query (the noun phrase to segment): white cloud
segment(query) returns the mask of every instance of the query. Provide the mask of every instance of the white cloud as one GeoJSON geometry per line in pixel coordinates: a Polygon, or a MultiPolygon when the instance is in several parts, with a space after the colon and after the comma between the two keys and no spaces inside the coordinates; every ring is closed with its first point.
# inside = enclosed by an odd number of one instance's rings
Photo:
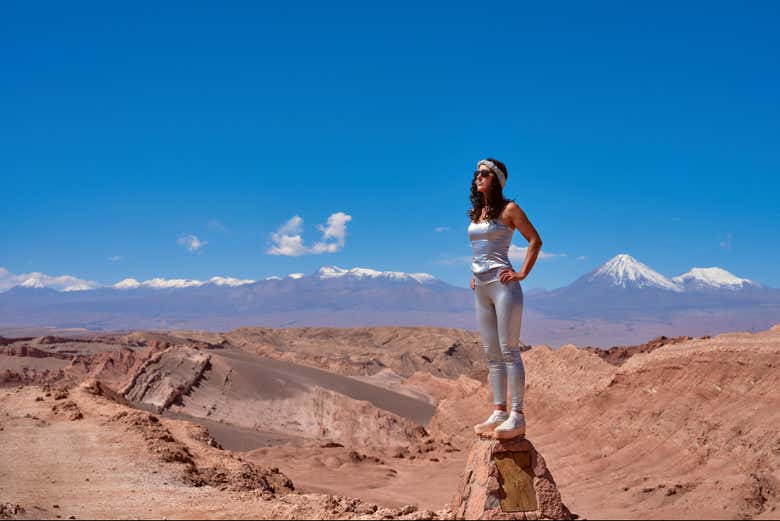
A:
{"type": "Polygon", "coordinates": [[[112,262],[118,262],[122,260],[123,260],[123,256],[112,256],[108,257],[108,260],[112,262]]]}
{"type": "Polygon", "coordinates": [[[346,223],[350,221],[353,217],[343,212],[338,212],[329,216],[327,222],[327,226],[317,225],[318,229],[323,232],[323,240],[327,240],[333,238],[342,243],[345,241],[346,233],[346,223]]]}
{"type": "Polygon", "coordinates": [[[184,245],[188,251],[193,252],[198,252],[209,243],[206,241],[201,241],[197,236],[193,235],[186,235],[179,238],[177,242],[180,245],[184,245]]]}
{"type": "MultiPolygon", "coordinates": [[[[510,245],[509,253],[510,260],[515,259],[520,261],[524,260],[527,252],[528,247],[521,247],[514,245],[510,245]]],[[[560,257],[565,257],[568,256],[564,253],[549,253],[544,251],[540,251],[538,257],[539,260],[547,260],[560,257]]]]}
{"type": "Polygon", "coordinates": [[[207,223],[207,229],[220,232],[225,233],[229,231],[227,227],[220,221],[216,219],[210,219],[207,223]]]}
{"type": "Polygon", "coordinates": [[[720,247],[729,251],[733,250],[732,249],[732,234],[728,233],[727,235],[726,233],[726,238],[720,242],[720,247]]]}
{"type": "MultiPolygon", "coordinates": [[[[439,265],[448,266],[466,264],[470,264],[472,260],[472,255],[462,255],[460,256],[447,256],[434,260],[433,262],[439,265]]],[[[525,258],[528,247],[520,247],[515,245],[511,245],[508,254],[510,259],[517,268],[525,258]]],[[[548,260],[561,257],[566,257],[566,253],[549,253],[541,250],[537,258],[540,260],[548,260]]]]}
{"type": "Polygon", "coordinates": [[[296,214],[285,223],[275,232],[271,234],[271,238],[275,245],[267,250],[267,253],[274,255],[295,256],[303,255],[307,253],[307,248],[303,245],[303,241],[300,235],[302,228],[303,219],[296,214]]]}
{"type": "Polygon", "coordinates": [[[68,275],[56,276],[50,276],[46,274],[38,272],[33,272],[21,274],[13,274],[4,268],[0,267],[0,293],[13,287],[18,286],[33,288],[49,288],[61,291],[79,291],[93,289],[99,286],[96,282],[83,279],[68,275]]]}
{"type": "Polygon", "coordinates": [[[302,230],[303,219],[299,215],[295,215],[287,221],[277,232],[283,235],[299,235],[302,230]]]}
{"type": "Polygon", "coordinates": [[[578,255],[577,260],[579,260],[583,261],[587,259],[587,257],[585,256],[579,256],[578,255]]]}
{"type": "Polygon", "coordinates": [[[317,227],[322,233],[322,238],[309,248],[305,245],[301,236],[303,220],[300,216],[295,215],[286,222],[275,232],[271,234],[272,245],[266,252],[272,255],[297,256],[309,254],[334,253],[340,251],[345,245],[347,230],[347,224],[353,217],[343,212],[336,212],[329,216],[325,225],[319,223],[317,227]]]}
{"type": "Polygon", "coordinates": [[[443,232],[451,230],[450,229],[450,227],[444,226],[437,226],[439,227],[435,227],[434,230],[439,233],[443,232]]]}

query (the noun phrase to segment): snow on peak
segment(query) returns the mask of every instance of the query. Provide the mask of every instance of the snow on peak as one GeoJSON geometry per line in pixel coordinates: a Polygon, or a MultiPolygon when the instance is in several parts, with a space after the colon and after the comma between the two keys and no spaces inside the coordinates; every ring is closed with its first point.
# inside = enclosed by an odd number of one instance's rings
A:
{"type": "Polygon", "coordinates": [[[738,277],[727,271],[718,267],[700,268],[694,267],[689,271],[672,279],[676,283],[684,285],[688,285],[703,286],[715,288],[738,289],[745,285],[756,285],[753,281],[738,277]]]}
{"type": "Polygon", "coordinates": [[[43,283],[40,278],[32,277],[23,281],[20,285],[21,287],[30,288],[34,288],[39,289],[45,287],[43,283]]]}
{"type": "Polygon", "coordinates": [[[350,271],[336,266],[323,266],[314,274],[319,278],[334,278],[343,276],[350,271]]]}
{"type": "Polygon", "coordinates": [[[322,266],[315,274],[316,278],[325,279],[345,277],[362,279],[367,278],[384,278],[392,280],[414,280],[419,283],[423,284],[437,280],[434,276],[426,273],[409,273],[393,271],[382,271],[366,268],[359,268],[359,267],[348,269],[341,268],[337,266],[322,266]]]}
{"type": "Polygon", "coordinates": [[[47,288],[65,292],[90,290],[99,287],[97,283],[92,281],[83,279],[69,275],[53,276],[38,272],[15,274],[0,266],[0,293],[4,292],[14,287],[19,287],[39,289],[47,288]]]}
{"type": "Polygon", "coordinates": [[[126,278],[121,281],[113,285],[113,288],[118,289],[135,289],[141,286],[141,283],[137,280],[133,278],[126,278]]]}
{"type": "Polygon", "coordinates": [[[180,288],[195,287],[203,285],[202,281],[194,279],[176,279],[154,278],[141,283],[143,286],[156,289],[180,288]]]}
{"type": "Polygon", "coordinates": [[[256,281],[249,279],[241,279],[229,277],[216,276],[211,278],[208,282],[215,285],[220,286],[224,286],[235,287],[248,284],[252,284],[256,281]]]}
{"type": "Polygon", "coordinates": [[[141,282],[132,278],[127,278],[111,286],[115,289],[125,290],[142,288],[159,289],[177,289],[195,287],[199,287],[208,284],[219,286],[223,286],[234,287],[254,283],[254,280],[228,277],[215,276],[206,281],[194,279],[176,279],[154,278],[141,282]]]}
{"type": "Polygon", "coordinates": [[[639,261],[627,254],[619,254],[608,261],[595,271],[587,280],[591,281],[597,278],[605,278],[614,285],[626,288],[629,287],[639,288],[644,287],[656,287],[673,291],[682,291],[678,285],[639,261]]]}
{"type": "Polygon", "coordinates": [[[412,273],[408,275],[413,278],[419,282],[425,284],[423,283],[433,282],[437,280],[434,276],[429,274],[420,272],[421,273],[412,273]]]}
{"type": "MultiPolygon", "coordinates": [[[[36,288],[34,289],[49,288],[66,292],[90,290],[96,288],[97,283],[68,275],[58,276],[50,276],[46,274],[38,272],[6,277],[11,280],[4,281],[0,276],[0,292],[5,288],[16,285],[27,288],[36,288]]],[[[6,270],[1,275],[11,275],[6,270]]]]}

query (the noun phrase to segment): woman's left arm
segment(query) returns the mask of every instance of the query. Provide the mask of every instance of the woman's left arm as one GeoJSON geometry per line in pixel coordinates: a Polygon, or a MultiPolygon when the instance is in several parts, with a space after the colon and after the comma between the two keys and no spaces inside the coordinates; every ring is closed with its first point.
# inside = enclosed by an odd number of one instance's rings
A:
{"type": "Polygon", "coordinates": [[[531,223],[523,210],[516,203],[509,203],[507,209],[507,213],[516,229],[518,229],[529,243],[524,262],[520,270],[512,274],[507,270],[508,275],[514,280],[522,280],[528,276],[532,269],[536,261],[542,246],[542,241],[536,229],[531,223]]]}

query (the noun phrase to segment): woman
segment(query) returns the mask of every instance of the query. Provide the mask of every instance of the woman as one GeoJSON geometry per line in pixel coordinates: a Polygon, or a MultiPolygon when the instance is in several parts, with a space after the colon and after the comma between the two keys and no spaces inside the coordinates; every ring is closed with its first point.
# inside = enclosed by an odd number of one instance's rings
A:
{"type": "Polygon", "coordinates": [[[525,421],[523,410],[525,375],[519,343],[523,304],[523,292],[519,282],[527,277],[534,265],[542,245],[539,235],[522,210],[514,201],[505,199],[502,191],[508,176],[506,165],[490,157],[478,163],[471,187],[470,224],[467,231],[473,248],[471,288],[475,291],[476,319],[487,358],[490,383],[493,395],[494,411],[486,421],[474,427],[476,433],[480,434],[493,432],[493,436],[501,440],[525,435],[525,421]],[[518,229],[529,243],[522,268],[516,273],[507,257],[514,229],[518,229]],[[507,413],[507,379],[511,396],[511,410],[507,413]]]}

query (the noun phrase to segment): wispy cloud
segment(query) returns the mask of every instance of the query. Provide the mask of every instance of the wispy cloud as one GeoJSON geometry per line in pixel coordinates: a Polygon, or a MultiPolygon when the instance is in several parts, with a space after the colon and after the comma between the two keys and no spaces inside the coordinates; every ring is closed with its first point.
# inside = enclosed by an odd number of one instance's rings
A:
{"type": "Polygon", "coordinates": [[[209,242],[200,240],[197,236],[193,235],[185,235],[178,239],[177,243],[186,247],[188,251],[194,253],[198,253],[204,247],[209,243],[209,242]]]}
{"type": "MultiPolygon", "coordinates": [[[[514,245],[510,245],[509,254],[510,259],[520,260],[524,259],[527,253],[528,247],[521,247],[514,245]]],[[[564,253],[553,253],[542,251],[540,251],[538,257],[539,260],[547,260],[568,256],[564,253]]]]}
{"type": "Polygon", "coordinates": [[[299,256],[309,254],[334,253],[339,251],[345,246],[347,231],[347,224],[353,217],[343,212],[335,212],[328,217],[326,224],[318,224],[317,228],[322,232],[321,240],[316,242],[310,247],[305,246],[302,236],[303,220],[299,215],[295,215],[286,222],[275,232],[270,235],[273,245],[265,251],[270,255],[299,256]]]}
{"type": "MultiPolygon", "coordinates": [[[[446,266],[469,264],[472,260],[472,256],[468,255],[460,255],[458,256],[444,256],[433,261],[436,264],[446,266]]],[[[518,264],[524,260],[527,252],[527,247],[521,247],[514,245],[510,245],[509,254],[510,260],[514,261],[513,264],[518,264]]],[[[540,260],[549,260],[562,257],[567,257],[567,254],[563,253],[553,253],[542,251],[540,251],[538,258],[540,260]]]]}
{"type": "Polygon", "coordinates": [[[210,230],[225,233],[229,231],[227,227],[220,221],[216,219],[210,219],[207,223],[207,228],[210,230]]]}
{"type": "Polygon", "coordinates": [[[732,249],[732,234],[728,233],[725,238],[724,240],[720,241],[720,247],[729,251],[733,250],[732,249]]]}
{"type": "Polygon", "coordinates": [[[450,229],[450,227],[444,226],[437,226],[439,227],[435,227],[434,230],[439,233],[440,233],[451,230],[450,229]]]}
{"type": "Polygon", "coordinates": [[[118,262],[122,260],[123,260],[123,256],[112,256],[108,257],[108,260],[112,262],[118,262]]]}
{"type": "Polygon", "coordinates": [[[583,261],[587,259],[587,257],[585,256],[579,256],[578,255],[577,260],[583,261]]]}

